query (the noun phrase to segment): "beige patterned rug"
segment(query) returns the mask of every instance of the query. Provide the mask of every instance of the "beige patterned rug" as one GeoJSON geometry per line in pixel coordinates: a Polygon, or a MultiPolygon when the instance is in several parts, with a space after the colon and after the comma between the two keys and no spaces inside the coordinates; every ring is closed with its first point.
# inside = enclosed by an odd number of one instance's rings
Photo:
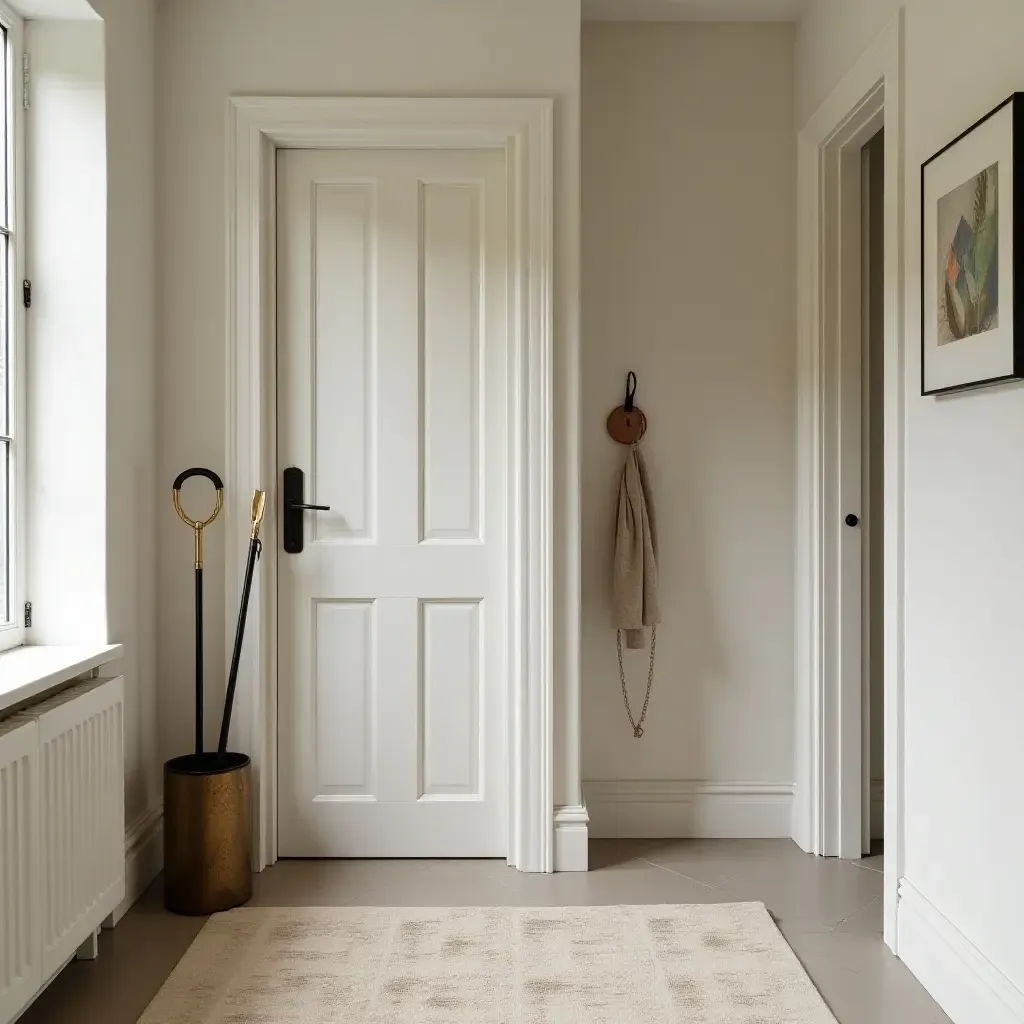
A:
{"type": "Polygon", "coordinates": [[[836,1024],[833,1018],[762,904],[748,903],[719,905],[522,908],[258,908],[237,910],[211,918],[145,1013],[139,1024],[492,1024],[836,1024]]]}

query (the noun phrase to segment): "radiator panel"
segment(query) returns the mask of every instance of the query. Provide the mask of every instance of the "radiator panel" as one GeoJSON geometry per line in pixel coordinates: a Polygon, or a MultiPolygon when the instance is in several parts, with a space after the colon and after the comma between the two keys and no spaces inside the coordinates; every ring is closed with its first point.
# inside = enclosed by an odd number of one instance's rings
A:
{"type": "Polygon", "coordinates": [[[34,722],[0,722],[0,1022],[12,1019],[33,996],[43,980],[38,911],[39,901],[38,728],[34,722]]]}
{"type": "Polygon", "coordinates": [[[39,759],[39,910],[43,981],[60,969],[125,895],[123,747],[123,679],[83,682],[33,707],[17,717],[37,723],[39,759]]]}

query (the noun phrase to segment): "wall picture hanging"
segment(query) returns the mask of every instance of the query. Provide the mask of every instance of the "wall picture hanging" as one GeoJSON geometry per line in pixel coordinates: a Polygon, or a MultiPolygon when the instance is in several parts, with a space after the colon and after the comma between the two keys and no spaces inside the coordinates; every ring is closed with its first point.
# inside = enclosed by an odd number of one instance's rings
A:
{"type": "Polygon", "coordinates": [[[924,163],[921,172],[922,239],[922,395],[938,394],[1024,378],[1024,332],[1015,332],[1015,320],[1024,317],[1024,236],[1024,192],[1024,93],[1016,93],[924,163]]]}
{"type": "Polygon", "coordinates": [[[647,430],[646,415],[633,403],[637,385],[636,375],[631,371],[627,377],[625,402],[608,416],[607,424],[608,434],[617,442],[628,447],[620,482],[613,556],[613,617],[617,632],[616,641],[620,679],[625,709],[635,738],[641,738],[650,699],[655,667],[656,632],[660,617],[658,598],[657,539],[655,516],[649,479],[639,444],[647,430]],[[650,632],[649,662],[645,698],[639,717],[635,717],[630,701],[622,654],[623,632],[628,649],[642,649],[647,645],[647,628],[650,632]]]}

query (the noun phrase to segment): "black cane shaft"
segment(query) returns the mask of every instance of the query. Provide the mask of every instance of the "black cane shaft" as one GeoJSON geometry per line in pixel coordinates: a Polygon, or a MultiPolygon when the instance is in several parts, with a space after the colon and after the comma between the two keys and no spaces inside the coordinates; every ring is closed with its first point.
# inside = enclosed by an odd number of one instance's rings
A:
{"type": "Polygon", "coordinates": [[[203,629],[203,571],[201,566],[196,566],[195,571],[195,613],[196,617],[195,638],[195,685],[196,689],[195,702],[195,752],[199,754],[203,753],[203,734],[204,730],[203,713],[204,689],[203,672],[204,652],[203,629]]]}
{"type": "Polygon", "coordinates": [[[218,747],[218,754],[223,755],[227,749],[228,737],[242,649],[249,600],[259,546],[259,540],[251,540],[249,550],[234,644],[230,666],[218,747]]]}

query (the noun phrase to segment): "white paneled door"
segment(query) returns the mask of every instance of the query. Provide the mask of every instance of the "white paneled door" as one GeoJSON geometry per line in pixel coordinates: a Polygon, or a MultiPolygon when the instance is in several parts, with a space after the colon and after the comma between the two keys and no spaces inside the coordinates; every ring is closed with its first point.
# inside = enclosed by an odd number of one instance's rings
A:
{"type": "Polygon", "coordinates": [[[330,506],[330,511],[278,512],[302,525],[302,552],[279,551],[279,852],[281,856],[364,857],[505,856],[507,821],[507,387],[507,202],[504,154],[498,151],[368,150],[281,150],[277,158],[279,473],[292,466],[304,471],[303,501],[330,506]]]}

